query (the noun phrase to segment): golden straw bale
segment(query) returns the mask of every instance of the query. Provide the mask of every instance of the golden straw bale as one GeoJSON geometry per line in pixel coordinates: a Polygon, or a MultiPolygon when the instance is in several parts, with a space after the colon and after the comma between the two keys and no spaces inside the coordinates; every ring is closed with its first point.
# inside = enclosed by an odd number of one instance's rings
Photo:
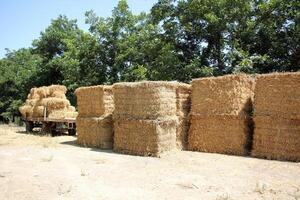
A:
{"type": "Polygon", "coordinates": [[[176,124],[178,123],[176,118],[168,118],[170,119],[158,120],[147,120],[125,119],[119,119],[114,122],[114,151],[128,154],[144,156],[160,156],[162,153],[176,148],[176,124]]]}
{"type": "Polygon", "coordinates": [[[62,99],[66,99],[66,97],[65,93],[64,93],[60,91],[55,91],[51,93],[51,97],[61,98],[62,99]]]}
{"type": "Polygon", "coordinates": [[[82,87],[78,88],[75,92],[77,99],[77,103],[79,115],[82,117],[99,117],[102,115],[107,115],[112,113],[114,109],[114,100],[112,92],[112,88],[111,86],[99,85],[100,86],[82,87]]]}
{"type": "Polygon", "coordinates": [[[48,118],[53,119],[74,119],[78,116],[78,112],[72,111],[67,111],[67,109],[62,109],[58,110],[53,110],[53,111],[49,113],[48,118]]]}
{"type": "Polygon", "coordinates": [[[47,107],[48,112],[49,111],[55,109],[59,109],[66,108],[64,107],[70,106],[70,102],[66,99],[64,99],[53,97],[47,97],[49,98],[44,98],[40,101],[40,105],[47,107]]]}
{"type": "Polygon", "coordinates": [[[281,160],[300,161],[300,119],[288,119],[280,117],[266,116],[256,116],[254,119],[255,125],[255,129],[254,134],[252,156],[262,158],[281,160]]]}
{"type": "Polygon", "coordinates": [[[254,108],[255,106],[254,113],[256,115],[267,115],[287,118],[291,118],[300,119],[300,72],[293,73],[274,73],[265,75],[261,75],[257,76],[256,81],[255,93],[254,108]]]}
{"type": "Polygon", "coordinates": [[[39,118],[39,117],[43,117],[44,115],[44,106],[34,106],[32,109],[32,117],[39,118]]]}
{"type": "Polygon", "coordinates": [[[246,155],[249,150],[249,146],[251,137],[250,132],[250,125],[251,121],[249,117],[244,116],[224,115],[215,115],[211,116],[207,115],[192,115],[191,118],[191,126],[189,131],[188,148],[189,150],[216,153],[220,153],[238,155],[246,155]]]}
{"type": "Polygon", "coordinates": [[[38,94],[36,93],[36,89],[38,88],[32,88],[30,91],[30,92],[27,97],[29,99],[39,99],[40,98],[38,94]]]}
{"type": "Polygon", "coordinates": [[[25,101],[25,105],[34,106],[36,106],[38,103],[39,99],[28,99],[25,101]]]}
{"type": "Polygon", "coordinates": [[[75,112],[76,110],[77,109],[73,106],[68,106],[67,109],[67,111],[71,112],[75,112]]]}
{"type": "Polygon", "coordinates": [[[133,119],[152,119],[163,118],[169,116],[176,116],[176,90],[177,82],[149,81],[143,81],[145,82],[125,83],[117,83],[113,85],[113,91],[115,104],[114,117],[116,119],[132,118],[133,119]]]}
{"type": "Polygon", "coordinates": [[[67,88],[65,86],[61,85],[50,85],[52,86],[48,86],[49,91],[50,95],[54,97],[58,97],[59,96],[55,96],[54,93],[59,94],[66,94],[67,90],[67,88]]]}
{"type": "Polygon", "coordinates": [[[28,105],[22,105],[24,106],[20,106],[19,109],[20,112],[23,118],[31,117],[32,115],[32,106],[28,105]]]}
{"type": "Polygon", "coordinates": [[[96,117],[77,117],[76,119],[77,143],[84,146],[89,147],[96,147],[104,149],[112,149],[113,145],[113,123],[111,114],[106,116],[100,117],[94,118],[96,117]]]}
{"type": "Polygon", "coordinates": [[[50,96],[50,92],[48,87],[44,86],[42,87],[37,88],[33,91],[39,96],[40,100],[42,98],[46,98],[50,96]]]}
{"type": "Polygon", "coordinates": [[[213,77],[205,78],[193,79],[192,84],[192,105],[191,112],[192,114],[215,115],[223,114],[230,115],[248,115],[251,110],[251,100],[253,97],[253,79],[246,75],[242,74],[236,75],[230,75],[219,77],[213,77]]]}

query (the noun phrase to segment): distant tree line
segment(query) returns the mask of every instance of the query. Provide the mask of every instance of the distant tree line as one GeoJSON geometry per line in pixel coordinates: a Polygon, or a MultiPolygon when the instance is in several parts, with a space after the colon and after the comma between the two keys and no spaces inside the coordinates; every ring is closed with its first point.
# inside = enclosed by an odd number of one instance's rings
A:
{"type": "Polygon", "coordinates": [[[26,98],[31,87],[55,84],[64,84],[68,89],[68,97],[75,103],[73,93],[76,87],[101,84],[110,84],[122,81],[159,80],[176,80],[184,82],[188,82],[197,77],[216,76],[240,72],[251,73],[268,73],[278,71],[300,71],[300,0],[160,0],[154,5],[149,13],[142,13],[135,15],[130,11],[126,0],[120,0],[117,6],[113,10],[111,16],[106,18],[99,17],[92,11],[86,12],[86,22],[89,26],[89,32],[81,30],[77,25],[76,20],[71,20],[64,16],[60,16],[52,21],[50,25],[41,33],[39,38],[33,41],[31,47],[12,51],[8,49],[6,56],[0,60],[0,115],[3,120],[19,115],[18,108],[26,98]]]}

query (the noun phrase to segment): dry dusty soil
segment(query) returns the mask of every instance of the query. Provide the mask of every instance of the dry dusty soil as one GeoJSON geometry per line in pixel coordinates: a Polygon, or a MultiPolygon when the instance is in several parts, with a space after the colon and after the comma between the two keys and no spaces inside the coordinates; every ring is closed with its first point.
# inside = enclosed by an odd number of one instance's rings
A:
{"type": "Polygon", "coordinates": [[[0,125],[0,200],[9,199],[13,200],[32,199],[115,199],[168,199],[172,200],[193,199],[215,200],[266,199],[283,199],[300,200],[300,163],[273,161],[253,158],[194,152],[173,152],[160,158],[141,157],[117,154],[112,152],[80,147],[76,145],[76,138],[69,136],[59,136],[55,137],[24,134],[24,127],[17,127],[5,125],[0,125]]]}

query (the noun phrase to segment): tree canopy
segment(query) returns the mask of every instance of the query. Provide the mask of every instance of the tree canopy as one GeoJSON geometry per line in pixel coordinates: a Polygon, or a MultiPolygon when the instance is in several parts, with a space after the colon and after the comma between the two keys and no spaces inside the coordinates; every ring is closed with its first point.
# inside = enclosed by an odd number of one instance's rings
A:
{"type": "Polygon", "coordinates": [[[81,30],[78,26],[76,20],[70,19],[62,15],[52,21],[50,25],[32,43],[31,47],[12,51],[8,49],[6,56],[0,60],[0,115],[3,119],[18,115],[18,108],[26,98],[31,87],[54,84],[64,84],[68,89],[68,96],[74,104],[75,102],[73,91],[81,86],[104,84],[110,84],[121,81],[160,80],[176,80],[188,83],[193,78],[243,72],[248,73],[264,73],[300,70],[300,2],[296,0],[158,0],[149,13],[141,13],[136,15],[131,12],[126,0],[120,0],[118,4],[112,11],[111,16],[104,18],[98,16],[92,10],[85,13],[86,23],[90,26],[88,31],[81,30]]]}

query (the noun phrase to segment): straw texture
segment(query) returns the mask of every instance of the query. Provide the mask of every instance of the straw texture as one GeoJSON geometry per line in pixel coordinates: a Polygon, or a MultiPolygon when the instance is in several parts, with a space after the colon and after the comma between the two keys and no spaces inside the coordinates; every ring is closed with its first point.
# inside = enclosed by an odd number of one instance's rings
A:
{"type": "Polygon", "coordinates": [[[113,145],[113,126],[112,113],[114,109],[114,100],[112,92],[112,86],[98,85],[99,86],[83,87],[76,89],[75,93],[77,98],[77,102],[79,113],[78,117],[76,118],[77,134],[78,135],[77,140],[78,144],[88,147],[95,147],[105,149],[112,149],[113,145]]]}
{"type": "Polygon", "coordinates": [[[265,75],[261,75],[257,77],[256,83],[254,103],[254,121],[255,125],[252,155],[256,157],[271,159],[295,161],[300,161],[300,88],[300,72],[295,73],[276,73],[265,75]]]}
{"type": "Polygon", "coordinates": [[[113,114],[114,121],[114,150],[118,152],[144,156],[158,156],[164,152],[174,149],[185,149],[186,145],[188,128],[188,115],[190,107],[190,96],[191,90],[190,85],[176,82],[152,81],[142,81],[144,82],[126,83],[118,83],[113,85],[113,91],[115,103],[115,110],[113,114]]]}
{"type": "Polygon", "coordinates": [[[114,100],[112,92],[112,87],[110,86],[98,85],[100,86],[82,87],[78,88],[75,92],[77,99],[77,103],[79,115],[82,117],[92,117],[104,115],[111,114],[114,109],[114,100]]]}
{"type": "Polygon", "coordinates": [[[174,149],[176,146],[176,140],[175,136],[177,120],[176,119],[156,120],[151,120],[123,119],[119,119],[114,122],[114,151],[128,154],[144,156],[159,156],[163,153],[170,150],[174,149]]]}
{"type": "Polygon", "coordinates": [[[252,135],[252,122],[250,116],[252,109],[252,104],[254,84],[253,79],[246,75],[242,74],[217,77],[197,79],[192,81],[192,103],[190,119],[191,126],[189,130],[188,145],[188,150],[239,155],[245,155],[249,153],[249,146],[252,135]]]}
{"type": "Polygon", "coordinates": [[[113,126],[112,115],[107,115],[109,116],[97,117],[77,117],[76,119],[77,131],[77,143],[86,147],[95,147],[105,149],[112,149],[113,145],[113,126]]]}

